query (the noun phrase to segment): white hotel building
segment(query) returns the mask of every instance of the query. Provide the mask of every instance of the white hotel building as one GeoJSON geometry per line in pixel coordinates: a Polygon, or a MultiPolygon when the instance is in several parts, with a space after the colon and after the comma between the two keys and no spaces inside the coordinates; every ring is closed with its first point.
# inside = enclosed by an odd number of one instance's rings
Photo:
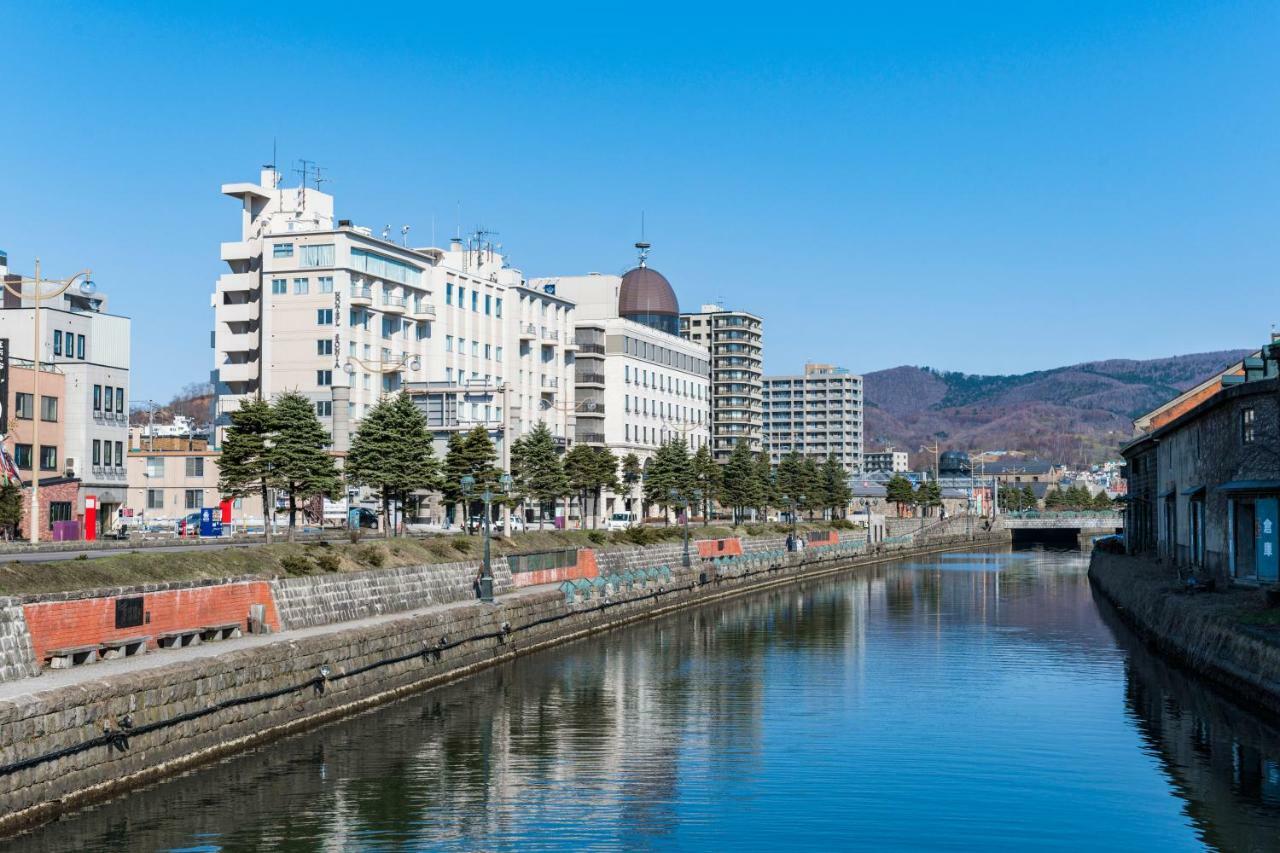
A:
{"type": "Polygon", "coordinates": [[[218,279],[213,297],[215,417],[218,438],[242,399],[260,394],[268,399],[286,391],[298,391],[311,399],[321,420],[332,430],[335,451],[345,451],[359,419],[383,394],[408,390],[424,409],[442,445],[449,432],[484,425],[491,430],[505,460],[510,438],[541,418],[560,436],[572,434],[572,408],[542,389],[560,391],[569,385],[573,369],[573,349],[566,345],[573,322],[571,303],[524,287],[520,271],[509,267],[487,242],[454,240],[449,249],[411,248],[345,220],[334,220],[332,196],[306,187],[282,188],[278,171],[264,168],[260,182],[226,184],[221,192],[242,202],[241,239],[222,244],[222,258],[231,269],[218,279]],[[518,331],[531,323],[539,329],[537,338],[521,339],[518,331]]]}
{"type": "MultiPolygon", "coordinates": [[[[532,281],[540,289],[554,288],[556,294],[576,302],[576,441],[606,446],[620,458],[633,452],[644,464],[666,440],[683,439],[693,452],[710,441],[710,366],[707,348],[679,337],[679,306],[669,282],[660,273],[647,267],[642,257],[641,265],[621,276],[593,274],[532,281]]],[[[605,514],[616,510],[616,496],[606,496],[605,514]]]]}

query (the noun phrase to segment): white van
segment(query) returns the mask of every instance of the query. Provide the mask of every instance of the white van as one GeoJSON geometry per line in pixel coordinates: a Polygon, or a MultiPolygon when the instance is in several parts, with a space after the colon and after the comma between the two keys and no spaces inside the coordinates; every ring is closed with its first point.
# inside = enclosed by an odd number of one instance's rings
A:
{"type": "Polygon", "coordinates": [[[606,520],[605,529],[609,531],[616,531],[625,530],[635,526],[637,523],[635,513],[623,511],[614,513],[606,520]]]}

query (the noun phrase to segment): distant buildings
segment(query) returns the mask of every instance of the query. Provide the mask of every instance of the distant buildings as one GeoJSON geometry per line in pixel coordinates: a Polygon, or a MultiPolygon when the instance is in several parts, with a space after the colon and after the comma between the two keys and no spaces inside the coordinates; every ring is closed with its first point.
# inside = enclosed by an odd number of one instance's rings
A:
{"type": "Polygon", "coordinates": [[[763,422],[763,320],[749,312],[728,310],[718,304],[705,304],[697,313],[685,313],[680,316],[680,332],[684,338],[708,348],[712,373],[711,436],[713,457],[720,463],[726,462],[739,442],[745,442],[753,454],[761,451],[763,422]]]}
{"type": "Polygon", "coordinates": [[[806,364],[802,375],[764,377],[764,435],[771,463],[777,465],[784,456],[792,452],[822,460],[831,455],[851,474],[860,472],[862,463],[862,379],[847,370],[830,364],[806,364]]]}
{"type": "Polygon", "coordinates": [[[892,473],[905,473],[910,469],[909,462],[909,454],[904,451],[887,450],[883,451],[864,453],[864,472],[869,473],[884,471],[892,473]]]}

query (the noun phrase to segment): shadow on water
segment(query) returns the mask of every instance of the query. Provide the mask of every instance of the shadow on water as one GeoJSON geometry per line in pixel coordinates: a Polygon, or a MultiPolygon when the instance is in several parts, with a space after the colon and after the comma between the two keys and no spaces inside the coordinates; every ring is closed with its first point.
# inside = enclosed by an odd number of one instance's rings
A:
{"type": "Polygon", "coordinates": [[[1224,851],[1263,851],[1280,849],[1280,721],[1244,707],[1196,675],[1156,654],[1125,624],[1110,603],[1100,597],[1097,604],[1103,620],[1114,634],[1116,644],[1125,652],[1125,704],[1149,748],[1158,758],[1186,805],[1186,811],[1206,844],[1224,851]]]}

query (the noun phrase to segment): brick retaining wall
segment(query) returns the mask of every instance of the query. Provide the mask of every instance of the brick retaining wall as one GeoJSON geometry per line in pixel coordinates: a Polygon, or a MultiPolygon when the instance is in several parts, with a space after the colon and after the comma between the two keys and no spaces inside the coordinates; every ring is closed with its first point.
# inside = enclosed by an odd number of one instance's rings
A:
{"type": "Polygon", "coordinates": [[[39,668],[20,600],[11,599],[0,599],[0,682],[38,675],[39,668]]]}

